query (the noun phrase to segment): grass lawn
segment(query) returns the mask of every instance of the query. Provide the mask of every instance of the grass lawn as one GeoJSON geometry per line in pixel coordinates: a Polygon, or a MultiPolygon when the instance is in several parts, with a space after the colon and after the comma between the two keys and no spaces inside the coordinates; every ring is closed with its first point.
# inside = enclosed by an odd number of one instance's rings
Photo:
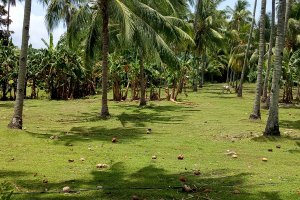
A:
{"type": "Polygon", "coordinates": [[[262,111],[262,121],[257,122],[248,120],[252,107],[254,96],[254,85],[245,85],[244,96],[241,100],[234,94],[220,94],[222,85],[208,85],[197,93],[189,93],[189,97],[181,96],[183,104],[177,104],[170,102],[150,102],[146,108],[139,108],[137,102],[108,103],[112,117],[108,120],[101,120],[97,117],[101,101],[99,95],[88,99],[66,101],[26,100],[24,111],[24,130],[10,130],[6,128],[13,112],[13,102],[0,102],[0,182],[7,181],[13,185],[15,194],[12,199],[100,199],[108,200],[132,199],[133,194],[142,199],[241,199],[245,200],[260,199],[277,200],[282,199],[300,199],[300,106],[286,107],[280,109],[281,138],[263,138],[262,134],[267,116],[267,111],[262,111]],[[65,194],[61,193],[63,186],[68,186],[76,192],[65,194]],[[186,184],[195,191],[188,193],[179,188],[186,184]],[[226,154],[228,150],[237,152],[238,159],[226,154]],[[98,163],[107,164],[109,168],[101,169],[95,168],[98,163]],[[185,155],[183,160],[176,159],[179,154],[185,155]],[[194,170],[200,170],[201,175],[194,175],[194,170]],[[152,129],[152,134],[145,134],[148,128],[152,129]],[[110,142],[113,137],[118,139],[117,143],[110,142]],[[54,135],[58,135],[59,139],[49,139],[54,135]],[[187,180],[182,184],[180,177],[187,180]],[[268,158],[267,162],[262,161],[263,157],[268,158]],[[157,156],[156,160],[152,159],[153,154],[157,156]],[[281,149],[275,146],[281,144],[281,149]]]}

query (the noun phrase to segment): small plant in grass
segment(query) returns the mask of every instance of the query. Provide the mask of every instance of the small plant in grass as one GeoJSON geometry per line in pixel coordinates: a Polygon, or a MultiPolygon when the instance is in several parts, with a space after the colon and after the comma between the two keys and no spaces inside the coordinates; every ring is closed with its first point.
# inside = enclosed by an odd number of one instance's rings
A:
{"type": "Polygon", "coordinates": [[[10,200],[13,194],[13,186],[9,183],[5,181],[5,182],[0,183],[0,200],[10,200]]]}

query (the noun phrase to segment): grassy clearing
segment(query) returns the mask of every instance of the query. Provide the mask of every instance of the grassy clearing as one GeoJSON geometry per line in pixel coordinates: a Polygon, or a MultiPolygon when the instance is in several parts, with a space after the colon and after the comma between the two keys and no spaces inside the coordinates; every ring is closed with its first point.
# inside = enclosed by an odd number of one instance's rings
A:
{"type": "Polygon", "coordinates": [[[37,194],[15,194],[13,199],[131,199],[134,194],[143,199],[270,199],[299,199],[300,165],[300,107],[281,108],[280,115],[282,138],[265,138],[261,136],[265,126],[267,111],[262,111],[263,120],[259,122],[248,121],[254,97],[254,86],[246,85],[243,99],[236,98],[234,94],[220,94],[221,85],[209,85],[197,93],[190,93],[189,97],[180,99],[185,104],[177,104],[170,102],[150,102],[146,108],[139,108],[137,102],[109,103],[112,118],[108,120],[101,120],[97,118],[101,100],[98,96],[87,99],[68,101],[26,100],[24,115],[25,130],[19,131],[6,128],[13,110],[13,104],[9,102],[0,102],[0,156],[0,182],[7,181],[13,184],[16,192],[41,192],[48,189],[49,193],[37,194]],[[65,186],[70,186],[73,190],[86,189],[92,190],[68,194],[57,193],[65,186]],[[193,193],[184,193],[178,188],[184,184],[199,188],[193,193]],[[109,169],[98,170],[95,165],[99,163],[109,164],[109,169]],[[227,150],[237,151],[238,158],[234,159],[226,154],[227,150]],[[202,174],[198,177],[193,174],[193,170],[200,170],[202,174]],[[111,141],[111,137],[117,137],[119,141],[114,145],[111,141]],[[187,182],[182,184],[179,180],[181,176],[186,177],[187,182]],[[184,160],[176,160],[179,154],[184,154],[184,160]],[[60,139],[50,140],[51,135],[58,135],[60,139]],[[147,136],[146,132],[147,128],[152,128],[152,133],[147,136]],[[262,156],[268,158],[268,162],[261,161],[262,156]],[[104,190],[95,190],[97,186],[102,186],[104,190]],[[156,160],[150,159],[154,155],[158,156],[156,160]],[[282,145],[280,149],[276,148],[278,144],[282,145]],[[267,152],[271,147],[274,152],[267,152]],[[85,157],[85,162],[79,159],[85,157]],[[74,158],[74,162],[67,161],[74,158]],[[45,179],[49,183],[42,183],[45,179]]]}

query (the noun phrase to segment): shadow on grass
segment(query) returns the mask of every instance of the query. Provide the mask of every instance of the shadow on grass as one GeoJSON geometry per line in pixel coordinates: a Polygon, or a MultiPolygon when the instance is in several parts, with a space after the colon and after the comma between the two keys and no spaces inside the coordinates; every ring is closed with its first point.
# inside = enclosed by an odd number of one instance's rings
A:
{"type": "Polygon", "coordinates": [[[51,140],[55,144],[62,144],[68,146],[76,142],[80,142],[101,141],[105,141],[111,143],[112,138],[115,137],[122,143],[130,142],[135,139],[139,139],[146,135],[146,129],[140,128],[117,128],[109,129],[101,127],[93,127],[77,126],[79,127],[74,127],[70,129],[70,131],[62,133],[61,131],[57,130],[51,130],[47,131],[47,134],[44,134],[27,131],[25,132],[35,137],[51,140]],[[49,138],[54,135],[60,136],[58,137],[60,138],[52,140],[49,138]]]}
{"type": "Polygon", "coordinates": [[[14,103],[13,102],[3,101],[4,102],[0,102],[0,108],[13,108],[14,107],[14,103]]]}
{"type": "MultiPolygon", "coordinates": [[[[124,127],[126,122],[130,122],[134,123],[137,127],[145,127],[145,122],[150,122],[159,123],[157,122],[166,123],[175,123],[177,118],[179,122],[184,117],[183,115],[179,116],[174,119],[174,117],[169,117],[162,114],[162,112],[178,112],[183,113],[181,112],[197,111],[192,109],[192,107],[177,104],[171,105],[162,106],[151,104],[142,108],[135,105],[121,104],[121,103],[115,106],[120,108],[120,110],[127,110],[116,116],[111,116],[112,119],[117,118],[121,122],[124,127]]],[[[108,120],[111,118],[105,119],[99,118],[99,113],[93,112],[90,113],[84,112],[77,115],[65,115],[60,119],[55,121],[64,124],[80,123],[89,122],[94,122],[108,120]]]]}
{"type": "Polygon", "coordinates": [[[278,142],[286,140],[300,140],[300,137],[288,136],[258,136],[260,137],[255,137],[250,140],[252,140],[258,142],[278,142]]]}
{"type": "Polygon", "coordinates": [[[285,120],[281,120],[280,122],[280,126],[285,128],[289,128],[296,129],[300,130],[300,120],[293,121],[285,120]]]}
{"type": "Polygon", "coordinates": [[[152,128],[147,126],[152,123],[171,124],[181,124],[186,116],[181,113],[184,111],[193,110],[189,107],[179,105],[161,106],[156,106],[150,105],[145,108],[141,108],[131,105],[123,105],[123,110],[125,106],[126,111],[118,115],[111,117],[117,119],[121,123],[122,127],[114,128],[110,129],[103,126],[98,126],[98,124],[89,124],[89,126],[85,126],[85,122],[101,121],[101,118],[97,117],[96,113],[81,113],[78,115],[69,116],[69,115],[62,118],[57,121],[64,126],[64,124],[75,125],[68,131],[62,131],[58,129],[38,130],[36,132],[28,131],[25,132],[34,137],[45,139],[50,139],[51,136],[56,135],[60,138],[55,138],[54,143],[68,145],[74,142],[87,142],[92,140],[95,141],[104,141],[111,142],[112,137],[116,137],[123,142],[128,142],[137,139],[143,138],[146,134],[147,128],[152,128]],[[171,116],[161,112],[166,112],[168,111],[173,112],[178,112],[178,116],[171,116]],[[129,123],[131,127],[128,127],[129,123]]]}
{"type": "Polygon", "coordinates": [[[126,167],[124,163],[119,162],[114,164],[108,169],[90,172],[93,178],[90,180],[68,180],[63,182],[55,183],[42,184],[32,182],[28,185],[28,181],[18,182],[23,189],[29,185],[35,187],[29,188],[36,191],[44,191],[46,187],[50,192],[59,191],[68,184],[73,190],[78,191],[82,189],[90,190],[66,195],[59,193],[27,194],[17,195],[21,199],[44,199],[48,200],[61,199],[76,199],[80,200],[87,199],[105,199],[114,200],[131,199],[134,194],[141,199],[229,199],[242,199],[246,200],[263,199],[270,199],[281,200],[278,192],[248,193],[249,187],[255,187],[259,188],[259,185],[253,186],[246,185],[247,177],[251,174],[243,173],[231,175],[225,169],[224,173],[217,172],[218,176],[211,177],[209,174],[217,174],[212,171],[205,176],[196,176],[191,172],[184,171],[183,173],[173,174],[168,173],[165,169],[158,168],[153,164],[145,167],[131,174],[126,174],[126,167]],[[181,191],[184,184],[188,185],[194,190],[189,193],[181,191]],[[181,183],[178,178],[185,175],[187,182],[181,183]],[[102,189],[96,190],[100,185],[102,189]],[[234,192],[236,189],[240,193],[234,192]]]}
{"type": "Polygon", "coordinates": [[[300,105],[298,104],[285,104],[281,103],[279,107],[281,108],[279,109],[300,109],[300,105]]]}
{"type": "Polygon", "coordinates": [[[16,178],[21,176],[25,176],[29,174],[27,172],[19,171],[12,171],[4,170],[0,170],[0,178],[5,178],[9,177],[14,178],[12,177],[16,178]]]}
{"type": "Polygon", "coordinates": [[[121,123],[123,127],[125,127],[130,123],[131,123],[136,127],[146,127],[146,123],[151,123],[172,124],[181,124],[187,115],[180,114],[180,115],[175,116],[174,117],[174,113],[178,112],[181,113],[186,112],[190,112],[190,107],[182,106],[183,105],[178,105],[174,104],[176,105],[158,106],[151,105],[144,107],[146,108],[141,108],[134,106],[130,105],[126,105],[125,108],[127,112],[122,112],[120,115],[116,116],[117,118],[121,123]],[[165,112],[172,112],[173,114],[172,116],[167,115],[165,112]],[[128,113],[128,110],[132,111],[128,113]],[[164,114],[161,113],[164,112],[164,114]]]}

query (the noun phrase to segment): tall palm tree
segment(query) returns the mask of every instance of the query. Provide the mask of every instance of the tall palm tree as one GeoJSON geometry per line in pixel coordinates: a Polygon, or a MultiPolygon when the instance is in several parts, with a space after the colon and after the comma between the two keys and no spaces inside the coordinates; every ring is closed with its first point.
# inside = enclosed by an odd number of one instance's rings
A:
{"type": "Polygon", "coordinates": [[[100,55],[102,62],[102,67],[103,71],[102,76],[102,86],[103,88],[101,116],[106,118],[109,114],[107,104],[107,69],[106,56],[109,50],[113,49],[114,45],[118,43],[120,47],[133,46],[144,49],[150,48],[158,53],[163,62],[178,66],[178,61],[174,53],[167,44],[167,42],[173,45],[175,41],[176,43],[182,39],[191,40],[193,39],[175,24],[183,24],[183,21],[175,17],[162,15],[158,10],[149,6],[152,1],[148,0],[139,1],[137,0],[116,0],[104,1],[100,0],[95,4],[88,4],[82,7],[75,13],[70,25],[68,34],[70,39],[73,40],[79,37],[86,42],[86,48],[85,53],[89,56],[95,56],[100,43],[102,47],[102,55],[100,55]],[[102,34],[99,28],[99,26],[102,26],[102,34]],[[110,45],[108,45],[108,40],[110,41],[110,45]]]}
{"type": "Polygon", "coordinates": [[[255,22],[256,8],[257,4],[257,0],[255,0],[253,13],[251,26],[250,31],[248,38],[248,41],[245,54],[242,70],[240,81],[239,85],[238,90],[237,96],[240,97],[242,97],[242,90],[244,78],[245,71],[246,69],[246,65],[248,57],[250,46],[251,44],[253,31],[255,22]]]}
{"type": "Polygon", "coordinates": [[[260,103],[262,84],[262,70],[264,62],[265,46],[265,28],[266,8],[266,0],[262,0],[261,7],[260,25],[259,32],[260,30],[259,49],[259,57],[257,69],[257,77],[256,90],[256,94],[253,109],[251,116],[250,114],[250,119],[261,119],[260,107],[260,103]]]}
{"type": "Polygon", "coordinates": [[[23,120],[22,115],[23,115],[24,93],[25,88],[26,72],[27,54],[28,48],[29,32],[30,24],[31,4],[31,0],[27,0],[25,1],[24,14],[23,22],[22,41],[21,50],[19,62],[19,69],[17,87],[17,95],[14,108],[14,114],[11,121],[8,126],[9,128],[22,129],[23,120]]]}
{"type": "Polygon", "coordinates": [[[286,0],[279,0],[278,9],[278,16],[277,35],[275,49],[275,58],[273,74],[272,79],[272,85],[270,101],[270,105],[267,123],[265,128],[264,135],[268,136],[271,135],[280,136],[279,123],[278,108],[279,96],[279,92],[280,88],[279,84],[282,72],[282,59],[285,40],[285,18],[286,4],[286,0]]]}
{"type": "Polygon", "coordinates": [[[268,55],[267,68],[265,77],[264,81],[263,90],[262,102],[266,102],[266,101],[268,97],[268,88],[270,73],[271,65],[272,51],[274,44],[273,44],[275,33],[275,0],[272,0],[272,9],[271,26],[271,30],[269,42],[269,48],[268,55]]]}
{"type": "Polygon", "coordinates": [[[207,56],[206,56],[208,48],[214,48],[218,45],[222,44],[223,40],[223,37],[220,30],[224,21],[222,19],[222,13],[217,11],[217,7],[221,1],[219,0],[200,0],[196,8],[195,17],[194,27],[195,31],[195,35],[196,53],[200,56],[202,60],[201,75],[201,80],[200,87],[202,87],[204,83],[204,75],[206,68],[207,64],[207,56]]]}

